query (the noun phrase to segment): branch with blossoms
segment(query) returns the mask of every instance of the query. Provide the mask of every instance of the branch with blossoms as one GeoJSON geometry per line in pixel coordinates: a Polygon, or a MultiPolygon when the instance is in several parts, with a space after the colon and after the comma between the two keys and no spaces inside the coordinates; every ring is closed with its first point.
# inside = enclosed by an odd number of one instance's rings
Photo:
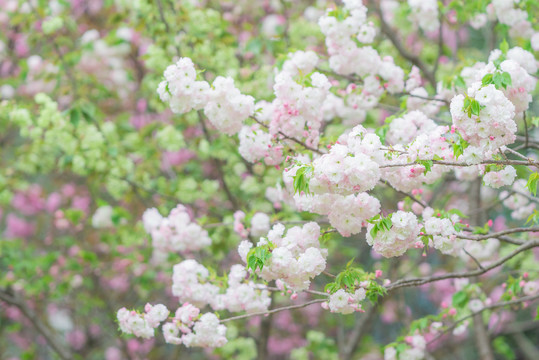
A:
{"type": "Polygon", "coordinates": [[[448,327],[441,331],[431,340],[426,345],[433,343],[438,340],[447,333],[453,330],[459,326],[463,322],[471,318],[481,314],[486,311],[497,309],[509,306],[524,304],[528,305],[539,299],[539,295],[532,295],[530,296],[526,296],[516,299],[496,303],[484,306],[480,309],[469,314],[459,319],[454,322],[448,327]]]}
{"type": "MultiPolygon", "coordinates": [[[[6,224],[0,267],[6,270],[0,281],[17,289],[17,294],[0,292],[4,299],[35,298],[44,304],[71,348],[63,349],[53,335],[45,340],[64,358],[82,349],[83,356],[112,358],[120,346],[125,357],[145,356],[159,328],[167,344],[215,349],[212,356],[267,357],[281,334],[294,333],[275,357],[307,358],[312,354],[321,358],[381,356],[379,345],[360,347],[375,321],[402,322],[406,335],[384,349],[385,360],[429,358],[428,339],[439,325],[434,319],[454,318],[458,331],[472,317],[479,358],[490,360],[494,356],[481,312],[537,297],[538,273],[532,271],[539,239],[537,133],[534,100],[538,69],[539,29],[530,21],[539,9],[527,1],[462,2],[345,0],[341,3],[267,2],[257,7],[248,2],[179,2],[162,0],[149,4],[29,4],[10,2],[0,14],[0,78],[8,80],[0,88],[0,127],[7,134],[0,176],[0,221],[6,224]],[[111,322],[115,313],[121,332],[141,339],[117,340],[99,336],[93,324],[111,322]],[[477,40],[488,23],[507,40],[493,41],[492,52],[481,54],[477,40]],[[337,314],[355,314],[356,324],[342,315],[334,331],[314,332],[337,314]],[[262,318],[258,341],[250,342],[244,327],[262,318]],[[105,309],[95,320],[78,308],[105,309]],[[404,304],[404,292],[413,290],[415,302],[404,304]],[[90,344],[112,348],[95,355],[90,344]],[[170,300],[161,297],[171,277],[170,300]],[[92,302],[79,306],[79,298],[87,296],[92,302]],[[474,63],[463,56],[473,48],[474,63]],[[503,302],[491,303],[501,290],[503,302]],[[413,315],[431,313],[412,322],[413,315]]],[[[371,344],[392,342],[393,332],[376,333],[371,344]]],[[[42,336],[46,326],[25,315],[42,336]]],[[[16,311],[8,310],[9,323],[23,320],[16,311]]],[[[171,356],[168,347],[160,352],[147,358],[171,356]]]]}
{"type": "Polygon", "coordinates": [[[539,246],[539,240],[529,240],[514,250],[509,254],[492,263],[488,266],[467,272],[457,272],[434,276],[420,278],[402,279],[392,283],[387,286],[386,287],[389,291],[403,287],[418,286],[432,282],[455,278],[468,278],[481,275],[493,269],[502,265],[509,260],[521,253],[529,249],[539,246]]]}
{"type": "Polygon", "coordinates": [[[18,295],[4,289],[0,289],[0,300],[6,303],[14,306],[18,308],[30,322],[37,331],[62,360],[67,360],[72,358],[72,356],[69,349],[64,346],[58,339],[56,334],[52,332],[50,328],[46,326],[28,306],[25,302],[25,300],[18,297],[18,295]]]}
{"type": "MultiPolygon", "coordinates": [[[[254,244],[242,222],[246,214],[235,214],[234,230],[244,239],[237,249],[244,263],[232,266],[224,294],[218,290],[226,281],[211,274],[204,266],[193,260],[186,260],[175,266],[173,292],[184,304],[164,328],[166,341],[191,346],[219,346],[226,341],[219,323],[299,308],[319,302],[327,309],[345,314],[362,310],[361,301],[368,297],[372,301],[392,290],[445,280],[476,277],[504,264],[519,254],[539,245],[537,240],[522,241],[505,237],[511,233],[534,232],[536,228],[519,228],[478,236],[462,234],[462,214],[457,211],[436,211],[410,191],[425,183],[433,183],[452,167],[471,167],[476,177],[483,174],[485,183],[495,188],[512,183],[517,175],[513,166],[539,166],[536,161],[508,150],[524,160],[510,160],[502,152],[500,161],[497,151],[515,141],[513,116],[517,110],[505,91],[512,83],[507,54],[465,93],[455,95],[452,100],[426,96],[411,90],[405,94],[411,99],[449,104],[453,128],[438,125],[418,109],[390,121],[380,133],[372,133],[359,124],[343,134],[324,152],[318,150],[323,113],[318,104],[331,97],[336,115],[343,101],[328,91],[333,85],[324,74],[317,72],[319,59],[314,52],[298,52],[291,55],[276,72],[273,103],[255,102],[253,97],[242,94],[231,79],[218,76],[211,85],[204,80],[197,80],[197,72],[191,59],[183,57],[166,69],[158,90],[161,100],[169,104],[174,113],[181,114],[197,110],[208,142],[206,119],[220,132],[230,135],[239,134],[239,152],[246,161],[277,165],[284,161],[284,141],[292,141],[311,153],[307,156],[299,154],[284,171],[283,181],[297,208],[328,217],[332,230],[321,231],[317,223],[313,222],[286,230],[284,225],[277,223],[270,230],[268,218],[253,220],[253,236],[267,235],[254,244]],[[329,299],[316,299],[302,304],[267,310],[269,301],[267,290],[252,281],[259,279],[279,282],[278,289],[292,291],[292,298],[304,290],[317,295],[317,290],[308,290],[309,282],[325,270],[327,255],[318,238],[336,231],[345,237],[360,233],[364,227],[366,231],[366,242],[383,257],[401,256],[410,248],[423,249],[433,247],[445,254],[455,255],[462,251],[478,265],[477,270],[401,280],[382,286],[374,280],[378,276],[350,266],[334,277],[334,282],[325,286],[329,299]],[[457,239],[477,241],[498,238],[520,246],[509,254],[485,266],[457,239]],[[414,202],[413,212],[400,210],[387,215],[382,212],[380,201],[369,193],[381,181],[414,202]],[[200,314],[200,308],[207,305],[216,310],[244,310],[248,313],[220,320],[212,313],[200,314]],[[489,135],[485,124],[479,130],[474,128],[481,119],[496,121],[489,135]],[[249,294],[242,299],[230,298],[240,287],[249,294]],[[489,107],[493,104],[502,107],[494,117],[489,107]],[[415,135],[405,134],[409,127],[414,127],[415,135]],[[254,125],[243,125],[246,119],[254,120],[254,125]]],[[[184,248],[194,234],[201,234],[205,243],[211,243],[207,233],[185,216],[186,209],[180,205],[165,219],[154,209],[143,216],[146,230],[163,251],[184,248]],[[182,227],[191,227],[191,234],[186,234],[182,227]]],[[[366,9],[351,1],[342,9],[331,10],[319,21],[328,45],[330,68],[345,79],[353,72],[365,78],[369,71],[354,62],[339,62],[334,30],[343,19],[354,19],[362,24],[366,9]]],[[[385,94],[402,96],[404,83],[402,70],[386,57],[377,78],[358,82],[364,87],[359,92],[356,84],[350,84],[343,92],[351,104],[365,102],[366,88],[379,86],[378,98],[385,94]]],[[[168,309],[147,306],[145,315],[121,309],[118,318],[124,332],[150,336],[161,321],[167,319],[168,309]]],[[[401,55],[418,67],[436,88],[435,71],[430,72],[419,58],[404,49],[390,30],[377,4],[382,27],[401,55]]],[[[370,24],[358,36],[358,42],[372,42],[370,24]]],[[[376,58],[378,54],[369,47],[356,48],[376,58]]],[[[351,106],[352,117],[360,115],[356,106],[351,106]]],[[[526,186],[534,192],[532,176],[526,186]]],[[[373,107],[379,101],[370,98],[373,107]]],[[[420,82],[411,75],[410,82],[420,82]]]]}

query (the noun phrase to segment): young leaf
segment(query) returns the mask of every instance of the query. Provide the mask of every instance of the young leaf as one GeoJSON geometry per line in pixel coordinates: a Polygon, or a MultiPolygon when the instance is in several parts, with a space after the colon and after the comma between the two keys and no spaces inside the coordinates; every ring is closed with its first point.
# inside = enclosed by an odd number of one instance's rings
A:
{"type": "Polygon", "coordinates": [[[534,196],[536,196],[539,179],[539,173],[535,172],[531,174],[530,175],[527,182],[526,187],[534,196]]]}
{"type": "Polygon", "coordinates": [[[505,38],[500,45],[500,49],[504,55],[505,54],[506,54],[509,49],[509,46],[505,38]]]}

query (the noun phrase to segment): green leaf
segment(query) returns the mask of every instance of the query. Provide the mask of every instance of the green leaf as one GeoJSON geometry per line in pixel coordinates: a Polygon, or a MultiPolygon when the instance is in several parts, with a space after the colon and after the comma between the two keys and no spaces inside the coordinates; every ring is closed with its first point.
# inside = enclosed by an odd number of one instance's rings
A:
{"type": "Polygon", "coordinates": [[[535,172],[533,172],[529,177],[527,182],[526,187],[530,192],[532,194],[536,197],[538,184],[539,178],[539,173],[535,172]]]}
{"type": "Polygon", "coordinates": [[[500,45],[500,49],[504,55],[505,54],[508,52],[509,48],[509,46],[505,38],[501,43],[500,45]]]}
{"type": "Polygon", "coordinates": [[[492,343],[494,349],[496,353],[501,354],[504,359],[510,360],[514,360],[516,357],[515,352],[513,346],[509,344],[505,337],[496,337],[492,343]]]}
{"type": "Polygon", "coordinates": [[[460,75],[456,77],[454,81],[455,86],[459,88],[466,88],[466,84],[463,78],[460,75]]]}
{"type": "Polygon", "coordinates": [[[502,77],[504,88],[505,88],[512,85],[512,81],[511,76],[508,72],[504,72],[500,75],[502,75],[502,77]]]}
{"type": "MultiPolygon", "coordinates": [[[[385,124],[385,125],[379,127],[375,130],[375,134],[378,135],[382,144],[385,144],[385,140],[387,133],[389,130],[389,124],[385,124]]],[[[386,120],[387,122],[387,119],[386,120]]]]}
{"type": "Polygon", "coordinates": [[[465,306],[468,301],[468,295],[466,292],[462,291],[459,291],[455,293],[452,298],[452,304],[456,307],[461,308],[465,306]]]}
{"type": "Polygon", "coordinates": [[[298,169],[296,173],[293,177],[294,194],[303,192],[306,194],[310,194],[309,184],[310,176],[311,172],[312,174],[313,169],[312,165],[306,165],[308,166],[303,166],[298,169]]]}
{"type": "Polygon", "coordinates": [[[83,211],[76,209],[69,209],[64,212],[64,213],[66,217],[72,224],[77,225],[84,214],[83,211]]]}
{"type": "Polygon", "coordinates": [[[491,73],[487,74],[482,78],[482,84],[483,86],[494,83],[493,82],[493,74],[489,74],[491,73]]]}
{"type": "Polygon", "coordinates": [[[430,171],[431,171],[433,165],[433,161],[431,160],[418,160],[417,163],[418,163],[425,167],[425,174],[426,174],[430,171]]]}
{"type": "Polygon", "coordinates": [[[77,108],[75,107],[71,109],[69,113],[70,117],[70,122],[75,126],[77,126],[79,124],[81,117],[81,111],[77,108]]]}
{"type": "Polygon", "coordinates": [[[535,224],[539,223],[539,211],[538,213],[537,209],[534,209],[532,214],[528,217],[526,223],[525,222],[526,226],[528,223],[535,224]]]}
{"type": "Polygon", "coordinates": [[[479,116],[481,108],[479,102],[474,99],[471,103],[471,113],[474,115],[479,116]]]}
{"type": "Polygon", "coordinates": [[[247,267],[255,272],[259,267],[260,271],[267,263],[267,262],[271,257],[271,251],[269,250],[272,245],[273,244],[269,243],[262,246],[260,246],[250,249],[247,256],[247,267]]]}

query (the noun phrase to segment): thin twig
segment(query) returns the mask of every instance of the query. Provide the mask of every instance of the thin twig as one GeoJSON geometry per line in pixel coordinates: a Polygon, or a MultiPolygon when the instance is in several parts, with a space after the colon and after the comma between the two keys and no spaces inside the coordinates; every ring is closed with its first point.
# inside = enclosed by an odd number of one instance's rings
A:
{"type": "Polygon", "coordinates": [[[397,37],[396,33],[386,22],[383,15],[379,1],[374,1],[374,5],[377,12],[379,16],[381,25],[381,30],[389,39],[400,54],[401,56],[415,65],[419,68],[432,86],[434,88],[436,88],[436,82],[434,74],[428,69],[425,63],[417,56],[409,52],[404,47],[401,40],[397,37]]]}
{"type": "Polygon", "coordinates": [[[476,263],[481,270],[484,270],[484,268],[480,262],[471,254],[465,249],[463,247],[463,251],[476,263]]]}
{"type": "MultiPolygon", "coordinates": [[[[531,159],[526,160],[528,161],[512,160],[485,160],[480,163],[485,164],[508,165],[531,166],[539,168],[539,163],[531,159]]],[[[429,160],[435,165],[457,166],[464,167],[474,166],[477,164],[471,164],[460,162],[452,162],[437,160],[429,160]]],[[[407,166],[422,165],[419,161],[414,161],[414,162],[402,164],[391,164],[381,165],[380,168],[405,167],[407,166]]]]}
{"type": "Polygon", "coordinates": [[[530,232],[539,232],[539,227],[520,227],[518,228],[514,228],[500,231],[483,235],[465,235],[461,233],[456,236],[459,238],[478,241],[482,240],[486,240],[490,238],[494,238],[499,236],[511,234],[515,233],[530,232]]]}
{"type": "Polygon", "coordinates": [[[524,125],[525,129],[525,147],[528,147],[529,140],[528,129],[526,117],[526,111],[524,111],[523,116],[524,125]]]}
{"type": "Polygon", "coordinates": [[[45,325],[27,305],[23,299],[18,298],[16,294],[10,294],[6,291],[0,288],[0,300],[4,301],[16,307],[25,315],[35,328],[45,339],[50,346],[58,355],[63,360],[73,359],[72,358],[70,351],[61,344],[52,333],[50,329],[45,326],[45,325]]]}
{"type": "Polygon", "coordinates": [[[487,306],[483,307],[482,309],[472,313],[458,320],[449,327],[435,337],[427,343],[427,345],[432,343],[437,340],[441,337],[446,333],[454,329],[461,323],[466,320],[475,316],[487,310],[491,310],[502,307],[519,304],[525,302],[531,302],[539,299],[539,294],[536,295],[528,296],[504,302],[497,303],[487,306]]]}
{"type": "Polygon", "coordinates": [[[313,304],[320,303],[327,301],[327,299],[315,299],[303,304],[293,305],[287,306],[266,311],[258,312],[231,317],[224,319],[220,320],[221,323],[237,320],[248,318],[255,316],[263,316],[287,310],[302,308],[306,307],[313,304]]]}
{"type": "MultiPolygon", "coordinates": [[[[297,139],[289,136],[280,131],[277,133],[285,138],[285,139],[290,140],[302,146],[306,149],[317,153],[321,155],[325,154],[324,153],[317,149],[311,147],[306,144],[300,140],[297,139]]],[[[254,120],[255,122],[264,127],[269,130],[269,126],[260,121],[255,117],[254,116],[250,116],[250,118],[254,120]]]]}
{"type": "Polygon", "coordinates": [[[479,269],[467,272],[456,272],[433,276],[416,278],[404,279],[399,280],[386,286],[386,290],[391,291],[404,287],[419,286],[428,283],[454,278],[468,278],[481,275],[503,264],[507,261],[524,251],[539,246],[539,239],[534,239],[523,244],[509,254],[499,259],[483,269],[479,269]]]}
{"type": "Polygon", "coordinates": [[[381,181],[381,182],[391,188],[398,193],[399,193],[410,198],[411,199],[415,202],[421,205],[425,208],[429,205],[425,202],[406,192],[401,191],[397,189],[389,183],[385,181],[381,181]]]}

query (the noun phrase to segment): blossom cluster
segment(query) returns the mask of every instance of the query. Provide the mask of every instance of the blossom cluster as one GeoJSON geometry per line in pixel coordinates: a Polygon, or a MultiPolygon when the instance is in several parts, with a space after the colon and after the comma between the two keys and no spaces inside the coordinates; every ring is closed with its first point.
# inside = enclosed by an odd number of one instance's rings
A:
{"type": "Polygon", "coordinates": [[[408,112],[401,117],[398,117],[391,120],[388,131],[386,135],[386,141],[388,144],[395,145],[399,144],[404,145],[411,143],[418,135],[427,134],[434,130],[437,126],[435,122],[427,117],[422,111],[415,110],[408,112]]]}
{"type": "Polygon", "coordinates": [[[478,102],[481,108],[478,115],[465,113],[465,95],[458,95],[453,98],[450,107],[454,127],[458,130],[465,140],[472,145],[488,151],[495,151],[502,146],[510,144],[514,142],[517,129],[516,123],[513,119],[515,115],[515,107],[505,96],[502,91],[498,90],[493,84],[482,86],[481,82],[475,82],[468,90],[468,96],[478,102]]]}
{"type": "Polygon", "coordinates": [[[168,343],[177,345],[182,344],[188,347],[210,347],[208,348],[221,347],[227,343],[226,332],[226,326],[222,324],[214,313],[205,313],[199,317],[200,310],[194,306],[188,303],[184,303],[181,307],[178,308],[172,321],[164,324],[162,328],[165,341],[168,343]]]}
{"type": "Polygon", "coordinates": [[[239,138],[240,142],[238,150],[241,156],[250,163],[254,163],[262,159],[268,165],[279,165],[283,160],[283,146],[279,144],[272,144],[272,137],[268,132],[264,131],[260,125],[255,124],[250,126],[243,126],[239,133],[239,138]]]}
{"type": "MultiPolygon", "coordinates": [[[[274,225],[265,238],[261,238],[255,247],[262,247],[269,244],[272,248],[271,252],[271,256],[261,270],[256,271],[265,281],[279,280],[286,286],[295,291],[302,291],[309,287],[311,279],[317,276],[325,269],[326,265],[327,249],[320,248],[319,235],[320,237],[320,228],[318,224],[314,222],[309,222],[302,227],[296,226],[291,228],[285,233],[285,228],[283,224],[278,224],[274,225]]],[[[239,244],[238,251],[243,261],[247,263],[247,257],[250,250],[253,246],[249,241],[245,240],[239,244]]]]}
{"type": "Polygon", "coordinates": [[[216,128],[226,134],[231,135],[238,133],[242,127],[243,121],[254,113],[254,98],[241,93],[235,86],[233,78],[218,76],[214,81],[212,87],[205,81],[196,81],[197,73],[192,60],[188,58],[180,58],[176,63],[167,67],[164,73],[165,80],[159,84],[157,91],[162,101],[168,102],[172,111],[180,114],[195,110],[204,109],[204,113],[216,128]]]}
{"type": "Polygon", "coordinates": [[[342,289],[338,290],[329,297],[329,301],[327,305],[330,311],[335,313],[348,314],[358,311],[362,311],[362,307],[360,302],[366,298],[366,292],[364,288],[359,288],[353,292],[355,293],[350,293],[342,289]]]}
{"type": "Polygon", "coordinates": [[[502,170],[496,171],[490,171],[485,174],[483,178],[485,185],[489,186],[493,188],[499,188],[506,185],[511,185],[515,179],[517,174],[515,168],[511,166],[505,166],[502,170]]]}
{"type": "Polygon", "coordinates": [[[208,235],[207,231],[194,222],[192,222],[186,207],[180,204],[174,208],[166,218],[161,215],[157,209],[153,208],[145,210],[142,218],[145,231],[151,235],[153,247],[157,253],[162,253],[175,252],[186,253],[199,250],[210,245],[212,241],[208,235]]]}
{"type": "MultiPolygon", "coordinates": [[[[388,182],[391,186],[400,191],[409,192],[420,187],[423,183],[432,184],[437,180],[446,172],[452,170],[444,165],[433,165],[429,171],[423,164],[413,162],[427,160],[428,161],[437,159],[450,160],[453,158],[453,152],[450,144],[445,134],[448,132],[448,128],[444,126],[436,126],[429,131],[420,133],[412,142],[404,146],[400,145],[395,145],[394,150],[398,154],[387,161],[388,167],[383,168],[381,172],[382,178],[388,182]]],[[[415,128],[410,124],[411,132],[415,128]]]]}
{"type": "MultiPolygon", "coordinates": [[[[365,192],[374,188],[380,177],[380,170],[377,161],[382,161],[383,156],[380,150],[381,144],[378,136],[367,132],[364,127],[358,125],[347,134],[340,137],[338,143],[332,146],[329,153],[323,155],[312,162],[313,169],[309,182],[309,187],[311,194],[299,194],[295,196],[295,201],[298,208],[323,215],[327,215],[332,226],[336,228],[344,237],[360,232],[366,220],[376,215],[380,210],[380,204],[378,200],[365,192]]],[[[298,164],[283,174],[284,181],[290,191],[294,177],[299,169],[298,164]]]]}
{"type": "Polygon", "coordinates": [[[344,1],[344,9],[333,10],[329,9],[318,21],[321,31],[325,35],[327,49],[330,56],[329,65],[336,73],[344,75],[357,74],[361,76],[378,75],[386,82],[385,87],[389,92],[394,93],[402,91],[404,87],[404,72],[399,66],[395,65],[391,57],[381,58],[377,51],[370,46],[358,46],[357,42],[364,44],[372,43],[376,34],[373,23],[367,22],[367,9],[359,0],[344,1]],[[342,21],[339,20],[339,11],[346,15],[342,21]]]}
{"type": "Polygon", "coordinates": [[[386,231],[378,231],[374,236],[371,232],[376,224],[368,223],[366,238],[368,244],[373,247],[373,250],[385,257],[394,257],[403,255],[408,249],[414,247],[418,237],[420,230],[417,217],[411,212],[398,211],[390,215],[392,225],[390,229],[386,231]]]}
{"type": "Polygon", "coordinates": [[[228,310],[234,312],[243,311],[250,312],[266,311],[271,301],[267,290],[259,290],[256,284],[244,281],[247,275],[245,267],[239,264],[233,265],[228,276],[228,286],[225,293],[220,293],[220,287],[211,282],[210,273],[206,267],[192,259],[188,259],[181,262],[173,267],[173,277],[172,294],[178,297],[181,302],[188,302],[200,308],[209,305],[215,310],[228,310]]]}
{"type": "Polygon", "coordinates": [[[408,5],[410,6],[411,10],[409,17],[413,22],[418,24],[421,29],[427,32],[432,32],[438,30],[440,25],[438,13],[438,4],[436,0],[408,0],[408,5]]]}
{"type": "Polygon", "coordinates": [[[173,318],[168,317],[170,312],[165,305],[160,304],[156,305],[146,304],[145,309],[145,313],[140,314],[135,311],[130,311],[125,308],[118,309],[117,317],[120,328],[122,332],[146,339],[154,337],[156,328],[164,321],[170,320],[162,325],[162,329],[165,341],[168,343],[177,345],[182,344],[188,347],[220,347],[227,343],[226,334],[226,326],[222,325],[216,315],[212,313],[206,313],[200,316],[200,309],[188,303],[185,303],[176,310],[173,318]]]}
{"type": "Polygon", "coordinates": [[[503,191],[499,194],[499,198],[508,209],[512,210],[511,217],[516,220],[526,220],[533,212],[536,208],[536,203],[525,196],[528,191],[526,188],[526,180],[522,179],[518,179],[513,183],[511,191],[503,191]]]}
{"type": "Polygon", "coordinates": [[[434,214],[434,209],[428,207],[423,210],[422,215],[424,223],[424,227],[426,234],[432,236],[432,245],[438,250],[445,254],[452,255],[457,255],[464,245],[463,241],[457,238],[456,233],[455,224],[459,222],[459,215],[453,214],[449,217],[440,217],[434,214]]]}
{"type": "Polygon", "coordinates": [[[497,18],[500,23],[510,27],[509,33],[511,36],[518,37],[530,38],[534,33],[532,25],[528,20],[528,13],[524,10],[515,8],[515,4],[519,1],[511,0],[493,0],[487,9],[489,12],[497,18]]]}
{"type": "Polygon", "coordinates": [[[405,338],[409,346],[402,350],[399,354],[394,347],[389,347],[385,348],[384,353],[384,360],[395,360],[399,359],[420,360],[425,358],[425,352],[427,344],[426,338],[419,334],[405,338]]]}
{"type": "MultiPolygon", "coordinates": [[[[323,118],[323,112],[320,105],[324,102],[329,93],[331,85],[326,76],[318,72],[312,72],[315,64],[310,57],[309,52],[293,54],[292,59],[284,63],[284,69],[288,69],[292,66],[286,66],[288,62],[292,62],[300,56],[308,58],[294,63],[294,72],[290,73],[284,70],[276,75],[273,90],[276,97],[272,104],[273,110],[273,115],[269,125],[269,131],[272,136],[282,133],[289,137],[298,139],[306,137],[305,143],[311,146],[317,146],[319,139],[319,131],[323,118]],[[293,75],[298,71],[301,75],[293,75]]],[[[316,54],[312,53],[317,60],[316,54]]]]}
{"type": "Polygon", "coordinates": [[[140,314],[135,311],[130,311],[125,308],[121,308],[117,313],[117,317],[120,328],[124,333],[133,334],[138,337],[146,338],[150,338],[154,336],[154,330],[162,321],[166,320],[170,312],[165,305],[160,304],[156,305],[146,304],[145,309],[145,313],[140,314]]]}
{"type": "Polygon", "coordinates": [[[251,227],[247,229],[243,223],[243,221],[247,215],[242,211],[239,210],[234,213],[234,231],[242,238],[246,238],[250,235],[256,238],[266,234],[270,229],[270,219],[268,215],[262,212],[258,212],[253,215],[251,219],[251,227]]]}

